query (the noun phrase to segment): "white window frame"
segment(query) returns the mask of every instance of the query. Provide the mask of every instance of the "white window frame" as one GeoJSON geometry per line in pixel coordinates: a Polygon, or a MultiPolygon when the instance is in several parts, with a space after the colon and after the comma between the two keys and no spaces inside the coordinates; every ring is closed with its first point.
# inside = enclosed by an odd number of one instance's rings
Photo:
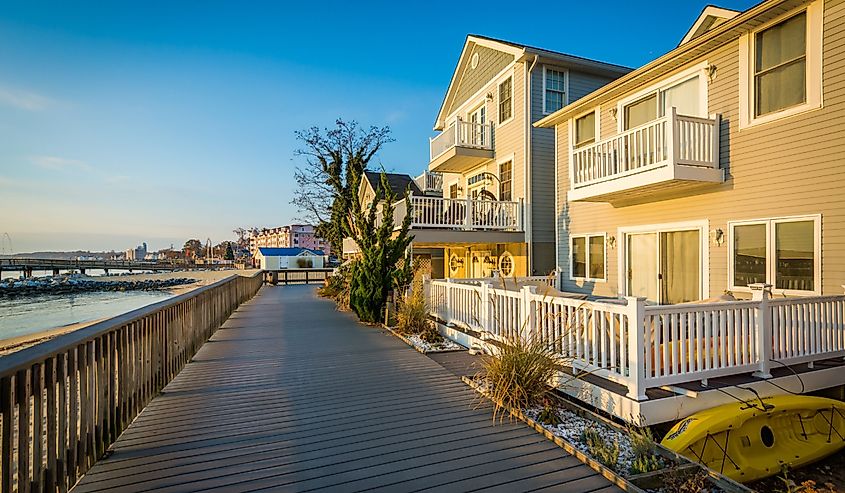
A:
{"type": "Polygon", "coordinates": [[[497,268],[502,276],[507,277],[513,277],[516,270],[516,264],[515,259],[512,253],[506,250],[498,257],[497,264],[497,268]],[[506,257],[510,259],[511,263],[511,273],[507,274],[502,273],[501,269],[501,265],[502,261],[506,257]]]}
{"type": "Polygon", "coordinates": [[[562,72],[564,75],[563,108],[569,104],[569,70],[565,68],[543,65],[542,78],[542,112],[545,116],[552,113],[552,111],[547,109],[546,102],[546,94],[547,68],[558,72],[562,72]]]}
{"type": "Polygon", "coordinates": [[[776,294],[798,296],[821,295],[822,289],[821,225],[822,221],[821,213],[816,215],[788,216],[732,221],[728,222],[728,278],[727,282],[729,290],[739,292],[750,293],[751,289],[746,286],[734,286],[735,275],[734,254],[735,256],[734,233],[735,226],[756,225],[766,225],[766,283],[773,285],[772,292],[776,294]],[[814,291],[802,290],[780,289],[775,288],[777,271],[774,259],[774,253],[776,249],[775,225],[780,223],[797,222],[814,221],[814,291]]]}
{"type": "Polygon", "coordinates": [[[569,236],[569,279],[573,281],[602,282],[607,282],[607,234],[604,232],[597,232],[595,233],[574,234],[569,236]],[[592,237],[601,237],[604,250],[604,254],[603,277],[599,278],[590,277],[590,244],[589,239],[592,237]],[[573,246],[575,238],[585,238],[585,243],[586,265],[585,276],[580,276],[576,277],[573,270],[574,266],[573,257],[573,246]]]}
{"type": "Polygon", "coordinates": [[[739,97],[740,109],[739,128],[741,129],[767,123],[821,108],[822,104],[822,64],[824,0],[818,0],[786,13],[768,22],[741,36],[739,42],[739,97]],[[806,12],[806,102],[758,117],[755,116],[754,65],[756,49],[756,34],[802,12],[806,12]]]}
{"type": "Polygon", "coordinates": [[[514,73],[512,72],[504,76],[496,82],[496,95],[495,99],[496,103],[496,124],[498,128],[514,120],[514,113],[515,109],[514,102],[515,94],[514,73]],[[510,116],[507,120],[500,121],[500,97],[501,95],[500,88],[508,78],[511,80],[510,112],[510,116]]]}
{"type": "MultiPolygon", "coordinates": [[[[704,89],[700,91],[699,98],[699,106],[702,110],[702,114],[709,115],[709,79],[707,76],[707,69],[710,64],[705,60],[670,77],[662,80],[649,86],[618,101],[616,109],[617,113],[617,133],[624,133],[625,107],[626,106],[654,93],[657,95],[655,104],[660,105],[659,91],[663,90],[683,82],[696,76],[700,76],[700,88],[704,89]]],[[[662,117],[658,114],[658,119],[662,117]]]]}
{"type": "Polygon", "coordinates": [[[705,220],[635,226],[618,228],[617,233],[618,268],[617,273],[617,289],[623,296],[628,296],[627,267],[627,235],[641,233],[655,233],[692,230],[699,230],[700,236],[700,257],[699,261],[700,271],[700,296],[704,299],[708,298],[710,293],[709,242],[709,221],[705,220]]]}
{"type": "MultiPolygon", "coordinates": [[[[599,106],[591,110],[578,114],[569,120],[569,143],[570,150],[574,150],[578,148],[575,141],[577,136],[576,133],[576,121],[581,118],[591,113],[595,113],[595,138],[593,144],[600,142],[601,138],[601,124],[600,120],[601,114],[601,107],[599,106]]],[[[591,144],[583,144],[587,146],[591,144]]]]}

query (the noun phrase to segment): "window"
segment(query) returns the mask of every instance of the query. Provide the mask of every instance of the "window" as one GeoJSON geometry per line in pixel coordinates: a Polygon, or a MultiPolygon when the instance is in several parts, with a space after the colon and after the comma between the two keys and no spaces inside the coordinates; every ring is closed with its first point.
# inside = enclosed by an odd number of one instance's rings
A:
{"type": "Polygon", "coordinates": [[[740,222],[730,224],[731,263],[730,267],[732,287],[741,289],[755,283],[768,283],[773,285],[776,290],[799,293],[820,293],[820,216],[788,218],[740,222]]]}
{"type": "Polygon", "coordinates": [[[739,118],[740,128],[768,122],[822,107],[822,86],[823,0],[809,1],[805,6],[783,15],[741,37],[739,55],[740,113],[739,118]]]}
{"type": "Polygon", "coordinates": [[[677,74],[632,95],[619,102],[617,106],[618,131],[623,131],[631,129],[671,114],[673,107],[679,115],[702,117],[707,117],[708,106],[707,99],[708,86],[706,76],[710,64],[706,60],[692,66],[677,74]]]}
{"type": "Polygon", "coordinates": [[[595,142],[596,138],[596,112],[592,112],[575,119],[575,134],[574,138],[575,142],[575,147],[595,142]]]}
{"type": "Polygon", "coordinates": [[[591,235],[575,236],[571,237],[571,279],[597,280],[605,280],[605,234],[599,235],[591,235]]]}
{"type": "Polygon", "coordinates": [[[458,183],[454,183],[450,185],[449,190],[449,198],[454,199],[458,198],[458,183]]]}
{"type": "Polygon", "coordinates": [[[498,121],[500,124],[510,119],[513,115],[512,100],[512,77],[509,77],[499,84],[498,90],[499,94],[499,116],[498,121]]]}
{"type": "Polygon", "coordinates": [[[806,102],[806,13],[803,12],[755,34],[754,75],[755,117],[768,114],[806,102]]]}
{"type": "Polygon", "coordinates": [[[512,161],[508,161],[501,164],[499,168],[499,181],[500,183],[499,200],[504,201],[512,201],[512,161]]]}
{"type": "Polygon", "coordinates": [[[544,113],[551,113],[560,109],[566,104],[566,73],[565,71],[544,67],[544,113]]]}
{"type": "Polygon", "coordinates": [[[514,269],[514,260],[512,254],[509,252],[503,252],[499,259],[499,268],[500,274],[504,277],[509,277],[513,275],[514,269]]]}

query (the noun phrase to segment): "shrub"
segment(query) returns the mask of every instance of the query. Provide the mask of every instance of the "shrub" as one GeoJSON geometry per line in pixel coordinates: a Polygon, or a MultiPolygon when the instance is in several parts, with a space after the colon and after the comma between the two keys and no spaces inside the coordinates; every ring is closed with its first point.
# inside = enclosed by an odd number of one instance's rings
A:
{"type": "Polygon", "coordinates": [[[645,473],[660,469],[662,465],[660,458],[653,452],[655,440],[651,429],[647,427],[639,428],[629,424],[628,429],[629,437],[634,457],[630,467],[630,473],[635,474],[645,473]]]}
{"type": "Polygon", "coordinates": [[[590,454],[601,463],[610,468],[615,469],[618,461],[620,451],[618,442],[608,443],[595,428],[585,428],[582,433],[581,440],[587,447],[590,454]]]}
{"type": "Polygon", "coordinates": [[[350,279],[352,270],[350,264],[346,264],[337,269],[335,274],[327,278],[324,286],[318,289],[318,295],[331,299],[335,301],[339,309],[345,311],[349,310],[350,279]]]}
{"type": "Polygon", "coordinates": [[[557,426],[563,422],[556,407],[551,400],[545,399],[544,405],[537,418],[539,422],[549,426],[557,426]]]}
{"type": "Polygon", "coordinates": [[[427,302],[422,284],[418,285],[414,282],[411,292],[400,299],[398,304],[397,319],[399,332],[406,335],[423,333],[428,328],[432,325],[429,319],[430,308],[427,302]]]}
{"type": "Polygon", "coordinates": [[[312,268],[313,266],[313,260],[309,258],[296,258],[296,263],[299,268],[312,268]]]}
{"type": "Polygon", "coordinates": [[[509,408],[522,409],[539,405],[550,392],[548,384],[562,366],[553,350],[545,343],[529,335],[525,338],[519,337],[508,339],[501,345],[499,353],[496,357],[484,358],[482,366],[482,372],[477,378],[487,381],[488,391],[495,404],[493,415],[494,421],[497,416],[503,419],[509,408]]]}

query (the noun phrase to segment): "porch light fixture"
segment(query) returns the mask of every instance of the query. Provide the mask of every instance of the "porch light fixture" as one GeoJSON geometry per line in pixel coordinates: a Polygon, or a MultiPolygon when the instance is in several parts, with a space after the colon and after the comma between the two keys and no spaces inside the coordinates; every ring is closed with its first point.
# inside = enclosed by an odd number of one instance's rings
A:
{"type": "Polygon", "coordinates": [[[493,101],[494,97],[492,92],[488,92],[486,96],[487,101],[493,101]]]}
{"type": "Polygon", "coordinates": [[[724,231],[720,228],[711,231],[710,235],[713,244],[717,246],[721,246],[725,243],[725,238],[724,231]]]}
{"type": "Polygon", "coordinates": [[[606,240],[607,244],[608,249],[615,249],[616,240],[615,236],[611,235],[608,235],[606,240]]]}
{"type": "Polygon", "coordinates": [[[706,66],[705,68],[709,82],[713,82],[715,80],[716,76],[717,67],[711,64],[706,66]]]}
{"type": "Polygon", "coordinates": [[[617,120],[618,120],[617,116],[618,112],[617,108],[612,108],[610,111],[610,113],[615,122],[617,120]]]}

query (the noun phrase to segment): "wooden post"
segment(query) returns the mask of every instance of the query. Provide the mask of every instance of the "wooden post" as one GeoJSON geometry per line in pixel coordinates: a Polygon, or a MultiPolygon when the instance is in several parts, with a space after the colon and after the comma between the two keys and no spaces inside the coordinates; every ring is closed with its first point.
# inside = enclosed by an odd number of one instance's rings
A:
{"type": "Polygon", "coordinates": [[[771,291],[772,285],[764,283],[754,283],[749,285],[752,291],[752,300],[760,302],[755,310],[757,311],[755,332],[756,340],[756,351],[758,359],[759,369],[752,374],[756,377],[766,379],[771,378],[770,365],[772,358],[772,324],[771,311],[769,307],[769,301],[771,298],[771,291]]]}
{"type": "Polygon", "coordinates": [[[677,123],[677,109],[673,106],[671,109],[671,118],[667,124],[667,128],[671,133],[667,141],[667,156],[671,159],[673,164],[677,162],[678,158],[677,154],[679,150],[679,133],[677,123]]]}
{"type": "Polygon", "coordinates": [[[523,319],[517,322],[523,325],[520,336],[524,339],[528,340],[526,336],[532,334],[536,327],[536,312],[533,308],[534,295],[536,295],[536,286],[531,285],[527,286],[523,286],[521,299],[523,319]]]}
{"type": "Polygon", "coordinates": [[[445,320],[444,320],[447,325],[452,322],[452,311],[451,294],[452,278],[446,278],[445,295],[445,304],[446,308],[445,313],[445,320]]]}
{"type": "Polygon", "coordinates": [[[467,230],[471,229],[471,209],[472,201],[468,196],[465,200],[466,206],[465,210],[464,227],[463,229],[467,229],[467,230]]]}
{"type": "Polygon", "coordinates": [[[487,281],[483,281],[480,283],[481,293],[481,304],[479,325],[480,323],[482,331],[491,331],[492,319],[491,307],[492,303],[490,297],[490,293],[491,283],[487,281]]]}
{"type": "Polygon", "coordinates": [[[645,342],[644,334],[645,328],[645,298],[628,296],[624,298],[627,304],[628,342],[628,362],[629,376],[627,397],[638,400],[646,400],[645,373],[645,363],[643,353],[645,342]]]}

